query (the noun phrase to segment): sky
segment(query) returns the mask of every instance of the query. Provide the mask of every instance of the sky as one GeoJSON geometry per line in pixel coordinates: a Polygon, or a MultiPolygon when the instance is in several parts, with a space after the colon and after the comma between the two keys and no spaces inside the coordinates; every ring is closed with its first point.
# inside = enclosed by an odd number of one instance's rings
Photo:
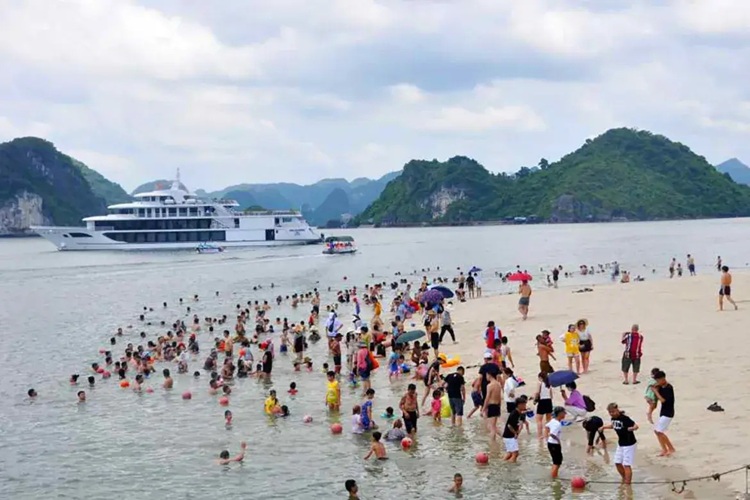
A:
{"type": "Polygon", "coordinates": [[[187,187],[212,190],[243,182],[311,182],[328,177],[375,177],[399,169],[411,159],[446,159],[457,154],[472,157],[496,173],[534,165],[543,157],[552,162],[608,129],[621,126],[650,130],[684,143],[714,164],[735,156],[750,164],[750,2],[745,0],[351,0],[0,0],[0,142],[27,135],[42,137],[129,190],[148,180],[173,177],[178,166],[187,187]]]}

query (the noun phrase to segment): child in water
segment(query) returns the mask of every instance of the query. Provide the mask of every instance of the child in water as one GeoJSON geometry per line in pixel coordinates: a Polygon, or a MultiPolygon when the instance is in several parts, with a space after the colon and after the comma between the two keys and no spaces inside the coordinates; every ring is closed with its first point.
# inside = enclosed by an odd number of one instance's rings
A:
{"type": "Polygon", "coordinates": [[[297,387],[295,382],[291,382],[290,385],[290,389],[289,387],[288,393],[292,396],[296,395],[298,392],[297,387]]]}
{"type": "Polygon", "coordinates": [[[359,434],[363,433],[361,422],[361,408],[359,405],[355,405],[352,410],[352,433],[359,434]]]}
{"type": "Polygon", "coordinates": [[[225,420],[225,428],[229,430],[232,426],[232,422],[233,416],[231,411],[230,410],[226,410],[224,414],[225,420]]]}
{"type": "Polygon", "coordinates": [[[374,454],[378,460],[383,460],[387,459],[386,452],[384,445],[380,442],[381,436],[381,432],[375,431],[372,436],[372,441],[371,446],[369,452],[365,455],[364,459],[367,460],[374,454]]]}
{"type": "Polygon", "coordinates": [[[431,411],[434,423],[440,423],[442,415],[442,403],[441,399],[442,395],[441,390],[435,389],[432,394],[433,398],[431,405],[431,411]]]}
{"type": "Polygon", "coordinates": [[[383,414],[381,414],[381,417],[387,420],[391,420],[395,418],[395,415],[393,407],[388,406],[383,414]]]}

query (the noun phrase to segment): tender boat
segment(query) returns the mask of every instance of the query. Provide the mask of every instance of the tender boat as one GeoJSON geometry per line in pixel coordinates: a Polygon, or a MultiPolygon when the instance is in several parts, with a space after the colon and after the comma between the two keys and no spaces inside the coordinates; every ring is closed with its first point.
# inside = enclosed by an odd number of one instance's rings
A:
{"type": "Polygon", "coordinates": [[[196,252],[200,254],[208,254],[221,253],[225,251],[224,247],[219,246],[212,243],[200,243],[196,249],[196,252]]]}
{"type": "Polygon", "coordinates": [[[169,189],[136,194],[132,202],[117,204],[108,207],[109,214],[84,218],[85,227],[31,227],[35,232],[52,243],[60,250],[140,250],[163,249],[196,249],[196,244],[217,242],[223,247],[300,245],[321,242],[321,237],[305,220],[299,211],[265,211],[243,212],[235,200],[202,200],[182,188],[178,176],[169,189]]]}
{"type": "Polygon", "coordinates": [[[321,252],[328,255],[351,254],[355,253],[357,249],[355,245],[354,240],[351,236],[331,236],[324,239],[325,249],[321,252]]]}

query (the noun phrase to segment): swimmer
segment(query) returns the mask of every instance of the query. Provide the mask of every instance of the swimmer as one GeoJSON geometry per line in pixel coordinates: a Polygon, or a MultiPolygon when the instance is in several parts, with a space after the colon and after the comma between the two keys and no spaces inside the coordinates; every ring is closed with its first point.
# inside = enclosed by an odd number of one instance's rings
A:
{"type": "Polygon", "coordinates": [[[77,385],[79,376],[78,374],[74,374],[70,376],[70,381],[69,381],[71,385],[77,385]]]}
{"type": "Polygon", "coordinates": [[[387,407],[385,412],[380,416],[388,420],[391,420],[395,418],[394,410],[393,407],[388,406],[390,407],[387,407]]]}
{"type": "Polygon", "coordinates": [[[345,488],[348,493],[348,500],[359,500],[358,494],[358,486],[355,480],[350,479],[345,481],[345,488]]]}
{"type": "Polygon", "coordinates": [[[165,368],[163,371],[164,381],[163,385],[164,389],[172,389],[173,387],[173,380],[171,377],[170,370],[165,368]]]}
{"type": "Polygon", "coordinates": [[[290,385],[290,389],[289,387],[288,393],[292,396],[296,395],[298,392],[297,387],[296,389],[296,384],[295,382],[291,382],[290,385]]]}
{"type": "Polygon", "coordinates": [[[95,377],[93,376],[89,376],[88,379],[89,386],[92,387],[95,385],[95,377]]]}
{"type": "Polygon", "coordinates": [[[78,403],[85,403],[86,401],[86,395],[85,391],[81,390],[82,391],[78,391],[77,395],[78,399],[78,403]]]}
{"type": "Polygon", "coordinates": [[[234,457],[230,457],[228,450],[224,450],[220,453],[218,463],[220,465],[227,465],[232,462],[242,462],[244,459],[247,446],[246,442],[243,440],[240,444],[240,453],[234,457]]]}
{"type": "Polygon", "coordinates": [[[225,427],[229,430],[232,426],[233,415],[231,411],[227,409],[224,413],[225,421],[225,427]]]}
{"type": "Polygon", "coordinates": [[[374,454],[378,460],[383,460],[387,459],[386,452],[384,445],[380,441],[382,435],[379,431],[375,431],[372,435],[372,441],[371,446],[369,452],[365,455],[364,459],[367,460],[374,454]]]}
{"type": "Polygon", "coordinates": [[[29,398],[33,399],[37,397],[38,395],[39,394],[35,391],[36,390],[32,388],[27,391],[27,393],[29,398]]]}
{"type": "Polygon", "coordinates": [[[463,481],[463,477],[460,473],[456,473],[454,476],[453,480],[453,484],[449,490],[447,491],[450,493],[454,493],[458,494],[461,493],[463,481]]]}

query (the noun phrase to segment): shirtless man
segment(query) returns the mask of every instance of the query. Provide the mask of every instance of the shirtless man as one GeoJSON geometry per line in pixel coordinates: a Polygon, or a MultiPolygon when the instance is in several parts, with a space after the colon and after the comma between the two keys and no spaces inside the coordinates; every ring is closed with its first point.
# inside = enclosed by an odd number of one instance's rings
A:
{"type": "Polygon", "coordinates": [[[721,284],[719,292],[719,310],[723,312],[723,302],[725,298],[734,306],[735,310],[739,308],[731,297],[731,292],[732,276],[729,272],[728,266],[721,266],[721,284]]]}
{"type": "Polygon", "coordinates": [[[529,312],[530,297],[532,293],[532,289],[527,280],[524,280],[519,287],[518,293],[520,294],[519,305],[518,309],[522,316],[523,320],[526,320],[529,312]]]}
{"type": "Polygon", "coordinates": [[[402,398],[399,405],[402,412],[402,414],[407,434],[414,435],[417,431],[417,421],[419,417],[419,410],[417,389],[415,384],[409,384],[406,394],[402,398]]]}
{"type": "Polygon", "coordinates": [[[502,384],[498,381],[497,376],[493,373],[487,373],[486,375],[489,379],[489,383],[487,387],[487,392],[483,408],[483,412],[487,419],[487,427],[490,433],[490,437],[491,441],[495,441],[498,433],[497,422],[500,416],[503,390],[502,384]]]}
{"type": "Polygon", "coordinates": [[[372,433],[372,439],[371,446],[369,452],[365,455],[364,460],[368,460],[373,454],[379,460],[383,460],[387,459],[386,450],[382,442],[380,442],[382,435],[380,432],[376,431],[372,433]]]}
{"type": "MultiPolygon", "coordinates": [[[[549,362],[549,358],[556,359],[553,353],[555,349],[545,341],[543,335],[539,335],[536,337],[537,343],[537,354],[540,359],[540,371],[548,374],[554,372],[554,370],[549,362]]],[[[550,333],[546,329],[545,332],[550,333]]]]}
{"type": "Polygon", "coordinates": [[[245,451],[247,446],[246,442],[242,441],[240,445],[241,450],[239,454],[231,458],[228,450],[223,450],[220,454],[218,461],[218,465],[226,465],[232,462],[243,462],[245,455],[245,451]]]}

